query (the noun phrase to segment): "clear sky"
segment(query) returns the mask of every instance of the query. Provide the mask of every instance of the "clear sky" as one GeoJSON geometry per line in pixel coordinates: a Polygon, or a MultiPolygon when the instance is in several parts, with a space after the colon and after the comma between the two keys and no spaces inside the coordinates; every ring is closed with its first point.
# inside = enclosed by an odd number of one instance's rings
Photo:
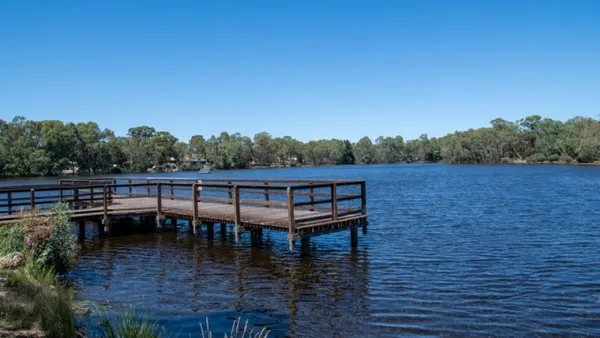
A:
{"type": "Polygon", "coordinates": [[[148,125],[167,131],[186,142],[193,133],[208,136],[225,131],[251,136],[265,130],[275,136],[289,135],[304,141],[321,138],[341,138],[356,141],[362,136],[401,135],[408,140],[424,133],[438,137],[454,131],[485,126],[496,117],[514,120],[534,113],[562,120],[578,115],[597,117],[600,113],[600,0],[484,1],[419,0],[413,1],[311,1],[201,1],[6,1],[0,2],[0,119],[10,119],[17,114],[32,119],[57,119],[76,122],[95,121],[123,136],[131,126],[148,125]]]}

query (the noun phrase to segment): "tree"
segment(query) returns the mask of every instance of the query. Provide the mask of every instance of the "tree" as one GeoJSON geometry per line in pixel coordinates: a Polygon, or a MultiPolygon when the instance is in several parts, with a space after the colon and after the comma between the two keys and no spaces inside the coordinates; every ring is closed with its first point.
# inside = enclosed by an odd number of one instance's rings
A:
{"type": "Polygon", "coordinates": [[[354,153],[356,158],[359,163],[364,164],[370,164],[374,162],[375,156],[375,150],[372,143],[371,139],[369,137],[365,136],[358,141],[354,146],[354,153]]]}
{"type": "Polygon", "coordinates": [[[275,145],[272,138],[270,134],[265,132],[255,134],[254,139],[254,150],[255,162],[259,165],[265,166],[269,166],[275,162],[275,158],[276,150],[275,145]]]}

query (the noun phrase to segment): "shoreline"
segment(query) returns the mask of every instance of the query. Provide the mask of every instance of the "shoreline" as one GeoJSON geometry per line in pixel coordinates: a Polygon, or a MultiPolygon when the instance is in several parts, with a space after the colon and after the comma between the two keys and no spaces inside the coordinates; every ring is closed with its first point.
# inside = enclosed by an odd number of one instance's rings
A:
{"type": "MultiPolygon", "coordinates": [[[[259,170],[280,169],[293,169],[316,168],[327,168],[355,166],[372,166],[395,165],[405,165],[426,164],[433,165],[440,164],[452,166],[454,165],[461,166],[467,165],[480,166],[508,165],[523,166],[552,166],[586,166],[593,167],[600,166],[600,162],[587,163],[571,162],[551,162],[547,161],[541,162],[532,162],[513,160],[515,161],[503,162],[477,163],[456,163],[434,162],[425,162],[421,161],[409,162],[387,163],[357,164],[327,165],[277,166],[268,167],[266,166],[257,166],[249,168],[233,169],[213,169],[213,172],[222,172],[259,170]]],[[[197,172],[197,170],[183,170],[185,171],[151,172],[131,172],[109,173],[91,174],[87,173],[79,174],[64,174],[54,175],[32,176],[0,176],[0,181],[8,181],[12,180],[44,178],[97,177],[116,175],[121,175],[125,176],[131,174],[136,175],[149,174],[147,175],[176,173],[189,172],[197,172]]],[[[201,175],[211,175],[211,173],[201,175]]]]}

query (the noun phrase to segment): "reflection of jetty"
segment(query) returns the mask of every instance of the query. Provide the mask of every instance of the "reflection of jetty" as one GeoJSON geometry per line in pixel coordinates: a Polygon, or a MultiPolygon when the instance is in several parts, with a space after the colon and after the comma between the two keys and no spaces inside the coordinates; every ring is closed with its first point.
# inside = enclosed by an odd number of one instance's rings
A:
{"type": "Polygon", "coordinates": [[[61,201],[69,205],[73,220],[85,220],[96,221],[106,233],[111,231],[111,219],[122,217],[155,217],[157,226],[161,226],[163,218],[184,219],[191,222],[194,234],[200,224],[206,224],[209,236],[214,233],[214,223],[220,223],[222,232],[228,224],[232,224],[236,241],[244,230],[251,231],[253,243],[259,239],[264,229],[287,232],[291,251],[296,238],[301,238],[303,248],[308,248],[310,236],[346,229],[350,229],[352,246],[357,246],[357,226],[366,226],[366,181],[309,180],[190,179],[150,178],[105,178],[85,180],[61,180],[59,184],[11,187],[0,187],[0,223],[15,223],[21,218],[20,210],[35,209],[38,215],[47,214],[50,208],[61,201]]]}

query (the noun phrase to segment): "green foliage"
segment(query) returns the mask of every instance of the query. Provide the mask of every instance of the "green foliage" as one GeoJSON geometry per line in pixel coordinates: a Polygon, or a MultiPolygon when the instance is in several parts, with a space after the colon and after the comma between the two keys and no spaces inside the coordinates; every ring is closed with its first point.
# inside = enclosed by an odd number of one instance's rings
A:
{"type": "Polygon", "coordinates": [[[162,329],[156,322],[145,318],[136,313],[134,310],[129,310],[116,321],[118,325],[115,327],[111,321],[107,318],[101,323],[102,331],[102,336],[106,338],[156,338],[161,336],[160,334],[162,329]]]}
{"type": "Polygon", "coordinates": [[[6,279],[5,284],[11,293],[11,297],[0,297],[0,311],[6,314],[6,319],[12,328],[29,329],[37,326],[41,327],[47,337],[75,337],[76,327],[74,313],[72,307],[72,294],[70,290],[57,282],[54,271],[34,261],[30,261],[24,269],[4,271],[6,279]]]}
{"type": "Polygon", "coordinates": [[[0,226],[0,257],[16,252],[19,252],[23,251],[24,239],[24,234],[22,228],[19,226],[0,226]]]}
{"type": "Polygon", "coordinates": [[[153,166],[173,162],[177,163],[180,169],[198,169],[205,161],[216,169],[238,169],[256,166],[280,166],[391,163],[418,162],[477,163],[494,163],[529,160],[534,162],[575,160],[584,163],[600,161],[600,123],[592,118],[576,117],[565,122],[533,115],[513,122],[498,118],[491,121],[491,127],[462,131],[437,138],[430,138],[425,134],[414,140],[405,141],[401,136],[391,137],[378,137],[374,142],[367,136],[352,144],[346,140],[333,139],[315,140],[304,143],[288,136],[274,137],[265,132],[257,133],[253,139],[236,133],[232,134],[225,132],[206,138],[200,135],[193,135],[187,144],[182,142],[169,133],[146,126],[130,128],[127,137],[116,137],[112,131],[100,128],[96,123],[65,123],[58,121],[29,121],[22,117],[16,117],[10,122],[0,120],[0,175],[16,176],[47,175],[78,168],[80,172],[101,173],[118,170],[142,172],[153,166]]]}
{"type": "Polygon", "coordinates": [[[68,208],[65,204],[60,204],[53,209],[52,214],[51,223],[53,227],[50,236],[46,241],[42,251],[36,259],[43,266],[52,268],[59,272],[63,272],[69,269],[75,264],[79,250],[79,246],[77,242],[77,238],[71,231],[69,224],[70,217],[68,208]]]}

